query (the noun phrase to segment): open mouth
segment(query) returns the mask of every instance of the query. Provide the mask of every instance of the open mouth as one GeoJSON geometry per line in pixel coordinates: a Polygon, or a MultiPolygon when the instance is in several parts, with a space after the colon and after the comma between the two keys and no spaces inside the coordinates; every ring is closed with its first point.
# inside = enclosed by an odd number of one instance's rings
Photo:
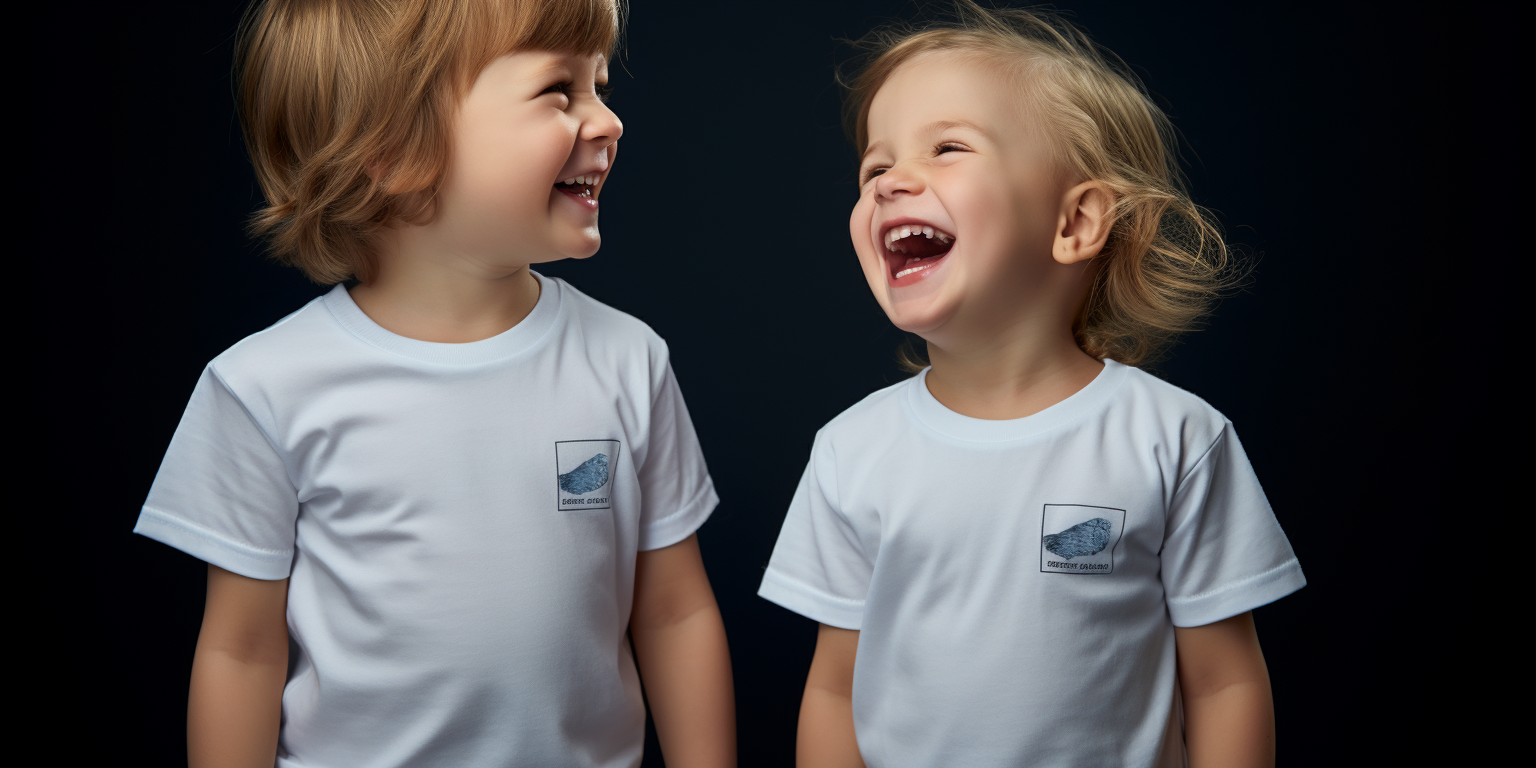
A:
{"type": "Polygon", "coordinates": [[[882,253],[887,265],[891,281],[905,283],[910,282],[940,263],[953,247],[955,240],[954,236],[923,223],[908,223],[894,226],[887,230],[882,238],[882,253]]]}
{"type": "Polygon", "coordinates": [[[595,186],[601,174],[587,174],[558,182],[554,185],[555,189],[572,196],[583,200],[595,202],[594,193],[595,186]]]}

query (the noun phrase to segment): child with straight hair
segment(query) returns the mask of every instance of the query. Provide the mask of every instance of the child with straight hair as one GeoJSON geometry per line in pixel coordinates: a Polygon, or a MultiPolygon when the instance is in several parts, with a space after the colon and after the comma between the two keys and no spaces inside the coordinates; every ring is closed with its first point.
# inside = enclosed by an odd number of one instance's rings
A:
{"type": "Polygon", "coordinates": [[[620,12],[614,0],[269,0],[252,7],[243,25],[238,52],[240,109],[247,145],[268,204],[254,221],[279,258],[334,289],[213,359],[198,382],[134,530],[208,561],[207,602],[192,669],[187,742],[192,766],[311,768],[413,766],[580,766],[634,768],[641,761],[645,717],[637,661],[668,766],[734,765],[733,694],[725,634],[694,534],[718,502],[662,340],[645,325],[529,268],[530,264],[590,256],[599,248],[598,198],[611,170],[623,125],[604,102],[620,12]]]}
{"type": "Polygon", "coordinates": [[[760,595],[822,623],[801,709],[797,753],[800,766],[1117,766],[1266,766],[1275,761],[1272,694],[1250,611],[1301,588],[1306,581],[1230,423],[1204,401],[1135,368],[1200,319],[1234,275],[1219,230],[1182,189],[1170,124],[1125,66],[1068,23],[1045,12],[987,9],[963,0],[954,22],[879,30],[868,39],[872,53],[850,85],[849,118],[860,158],[860,192],[849,230],[869,287],[893,323],[925,341],[927,366],[908,358],[918,375],[867,397],[821,428],[762,583],[760,595]]]}

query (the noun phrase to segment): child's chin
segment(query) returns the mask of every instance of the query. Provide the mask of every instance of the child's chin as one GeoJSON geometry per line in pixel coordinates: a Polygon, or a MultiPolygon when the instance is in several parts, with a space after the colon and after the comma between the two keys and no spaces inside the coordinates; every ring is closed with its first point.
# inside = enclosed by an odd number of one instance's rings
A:
{"type": "Polygon", "coordinates": [[[936,329],[944,324],[953,313],[953,307],[935,293],[923,296],[905,297],[899,300],[888,296],[885,308],[887,316],[896,327],[904,331],[920,335],[936,329]]]}
{"type": "Polygon", "coordinates": [[[933,328],[943,323],[953,312],[956,303],[950,293],[942,290],[945,282],[941,274],[914,284],[900,287],[884,285],[884,299],[882,303],[888,316],[898,328],[920,334],[923,329],[933,328]]]}
{"type": "Polygon", "coordinates": [[[578,260],[584,260],[596,254],[599,249],[596,245],[577,249],[559,248],[542,257],[529,262],[531,264],[543,264],[573,259],[578,260]]]}
{"type": "Polygon", "coordinates": [[[578,233],[566,238],[558,244],[557,254],[553,260],[564,259],[586,259],[597,253],[601,244],[601,237],[595,224],[583,229],[578,233]]]}

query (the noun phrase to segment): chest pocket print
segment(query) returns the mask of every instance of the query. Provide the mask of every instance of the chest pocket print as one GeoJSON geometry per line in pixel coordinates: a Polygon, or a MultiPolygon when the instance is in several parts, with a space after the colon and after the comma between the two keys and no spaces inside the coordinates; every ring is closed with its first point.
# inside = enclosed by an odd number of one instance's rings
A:
{"type": "Polygon", "coordinates": [[[1080,574],[1108,574],[1114,571],[1114,555],[1124,531],[1126,513],[1124,509],[1074,504],[1045,504],[1042,513],[1041,552],[1041,572],[1080,574]]]}
{"type": "Polygon", "coordinates": [[[621,446],[619,440],[574,440],[556,442],[556,474],[558,509],[563,510],[592,509],[612,509],[613,470],[616,466],[621,446]]]}

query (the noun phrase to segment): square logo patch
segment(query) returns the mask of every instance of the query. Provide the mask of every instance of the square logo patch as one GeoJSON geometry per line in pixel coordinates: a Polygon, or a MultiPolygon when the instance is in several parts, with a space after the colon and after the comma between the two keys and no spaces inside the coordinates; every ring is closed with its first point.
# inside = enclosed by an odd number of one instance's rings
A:
{"type": "Polygon", "coordinates": [[[1123,533],[1126,511],[1121,509],[1084,505],[1062,504],[1045,504],[1042,517],[1041,558],[1041,572],[1084,574],[1108,574],[1114,571],[1114,552],[1123,533]]]}
{"type": "Polygon", "coordinates": [[[562,510],[587,509],[611,509],[612,472],[617,463],[620,447],[619,440],[556,441],[556,475],[558,508],[562,510]]]}

